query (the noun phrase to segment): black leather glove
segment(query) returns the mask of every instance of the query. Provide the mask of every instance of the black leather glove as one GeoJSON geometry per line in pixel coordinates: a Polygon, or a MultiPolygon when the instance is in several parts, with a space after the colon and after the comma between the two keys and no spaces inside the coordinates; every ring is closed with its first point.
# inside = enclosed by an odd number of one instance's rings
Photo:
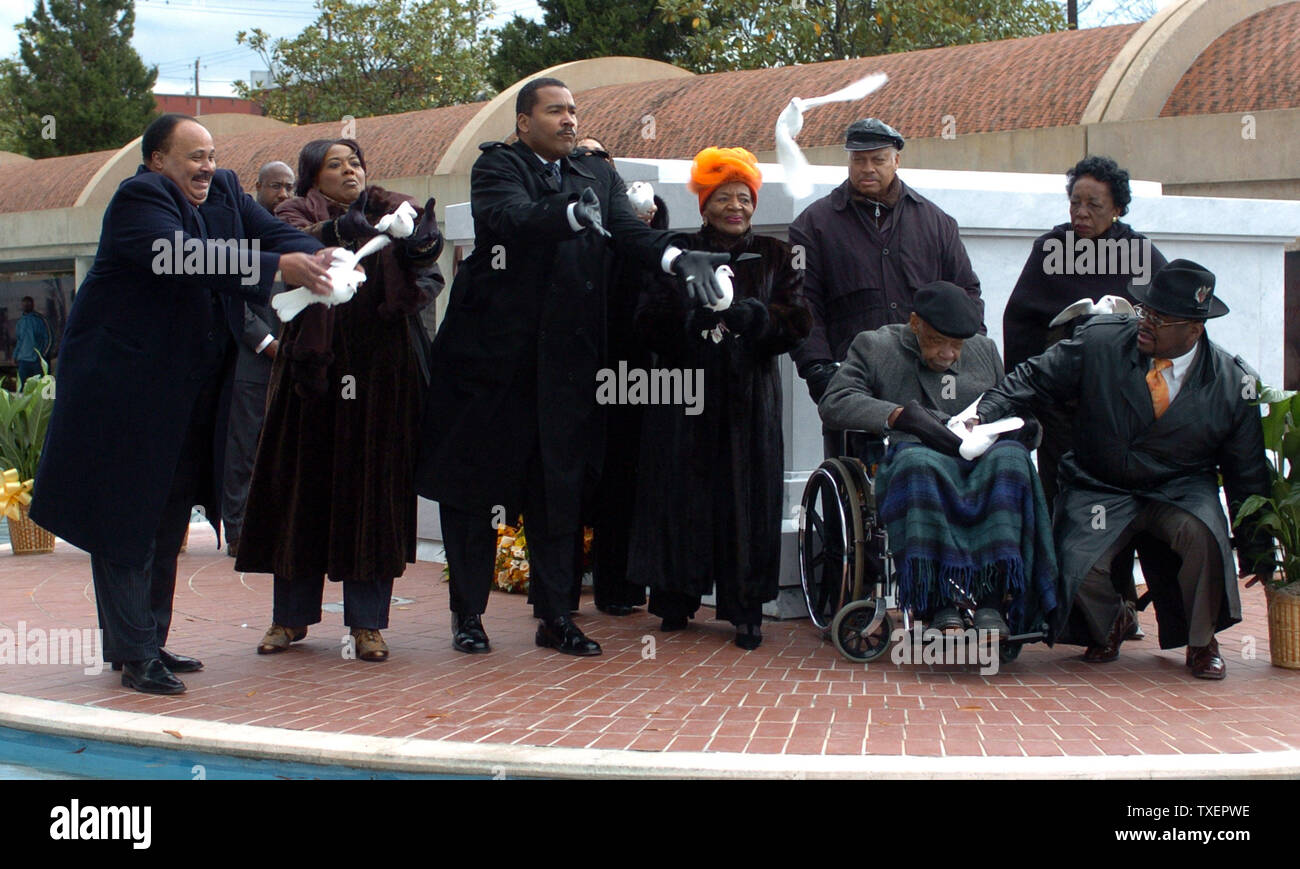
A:
{"type": "Polygon", "coordinates": [[[603,227],[599,199],[591,187],[585,187],[582,191],[579,198],[574,204],[574,218],[582,225],[590,228],[606,238],[612,238],[611,234],[603,227]]]}
{"type": "Polygon", "coordinates": [[[402,240],[405,253],[413,259],[437,257],[443,249],[443,237],[438,227],[435,210],[436,198],[430,198],[425,205],[422,213],[414,227],[411,235],[402,240]]]}
{"type": "Polygon", "coordinates": [[[759,334],[765,327],[768,320],[768,311],[766,305],[756,298],[750,297],[733,301],[732,305],[721,313],[721,318],[728,330],[737,333],[759,334]]]}
{"type": "Polygon", "coordinates": [[[339,242],[350,245],[359,245],[380,233],[368,221],[364,214],[368,197],[368,191],[363,190],[345,214],[335,220],[335,231],[339,242]]]}
{"type": "Polygon", "coordinates": [[[946,420],[942,415],[921,405],[914,400],[906,404],[891,427],[898,431],[906,432],[917,436],[923,444],[951,456],[958,457],[962,441],[956,434],[948,429],[945,424],[946,420]]]}
{"type": "Polygon", "coordinates": [[[808,367],[804,375],[813,403],[819,403],[839,367],[839,364],[829,360],[814,363],[808,367]]]}
{"type": "Polygon", "coordinates": [[[678,255],[674,261],[671,268],[682,280],[685,287],[687,306],[716,304],[722,297],[722,292],[717,282],[714,270],[719,266],[731,262],[730,255],[723,253],[711,253],[693,250],[687,250],[678,255]]]}
{"type": "Polygon", "coordinates": [[[1036,449],[1039,445],[1041,429],[1037,419],[1029,415],[1022,415],[1025,424],[1019,429],[1004,433],[998,437],[998,440],[1016,440],[1031,450],[1036,449]]]}
{"type": "Polygon", "coordinates": [[[722,319],[722,314],[705,307],[691,308],[687,313],[686,324],[686,329],[689,335],[697,335],[701,332],[709,331],[715,328],[722,319]]]}

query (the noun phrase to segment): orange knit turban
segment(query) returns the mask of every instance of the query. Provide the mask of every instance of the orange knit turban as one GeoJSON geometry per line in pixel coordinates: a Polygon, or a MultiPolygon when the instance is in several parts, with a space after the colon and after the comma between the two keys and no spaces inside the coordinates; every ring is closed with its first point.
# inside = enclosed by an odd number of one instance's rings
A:
{"type": "Polygon", "coordinates": [[[757,193],[762,184],[762,178],[755,155],[743,148],[721,148],[709,147],[695,155],[691,170],[691,178],[687,188],[698,194],[701,212],[709,197],[717,188],[724,184],[737,181],[743,182],[749,189],[756,205],[757,193]]]}

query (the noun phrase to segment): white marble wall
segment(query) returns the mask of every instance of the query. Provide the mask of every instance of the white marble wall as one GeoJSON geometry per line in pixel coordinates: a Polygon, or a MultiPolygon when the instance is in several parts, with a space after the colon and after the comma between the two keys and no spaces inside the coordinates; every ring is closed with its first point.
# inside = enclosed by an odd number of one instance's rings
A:
{"type": "MultiPolygon", "coordinates": [[[[1284,247],[1300,235],[1300,202],[1164,196],[1158,183],[1133,182],[1134,200],[1125,221],[1152,238],[1168,259],[1183,257],[1199,262],[1217,275],[1217,293],[1233,311],[1209,326],[1210,338],[1250,362],[1268,383],[1281,383],[1283,368],[1283,295],[1284,247]]],[[[900,172],[905,181],[957,219],[964,242],[982,286],[989,336],[1001,344],[1003,310],[1035,237],[1068,218],[1063,176],[906,169],[900,172]]],[[[808,475],[822,460],[820,424],[816,409],[787,356],[780,365],[785,386],[786,516],[798,505],[808,475]]],[[[811,198],[795,201],[784,191],[780,166],[763,164],[764,181],[754,219],[755,231],[784,238],[788,224],[812,201],[831,192],[845,177],[844,166],[813,167],[816,188],[811,198]]],[[[699,225],[698,198],[686,188],[688,161],[618,160],[618,168],[626,181],[647,180],[667,203],[673,229],[693,229],[699,225]]],[[[795,616],[804,614],[795,555],[796,527],[788,518],[783,534],[783,596],[768,609],[770,615],[795,616]]],[[[450,243],[473,244],[468,202],[446,208],[446,235],[450,243]]],[[[440,557],[439,531],[432,503],[422,501],[420,515],[421,558],[440,557]]]]}

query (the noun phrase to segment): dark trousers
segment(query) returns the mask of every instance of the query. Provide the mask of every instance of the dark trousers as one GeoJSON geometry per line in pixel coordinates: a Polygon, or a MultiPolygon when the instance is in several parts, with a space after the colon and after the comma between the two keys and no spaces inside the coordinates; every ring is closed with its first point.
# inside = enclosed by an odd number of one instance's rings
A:
{"type": "MultiPolygon", "coordinates": [[[[689,618],[694,616],[701,604],[701,596],[670,590],[655,588],[650,591],[648,610],[653,614],[661,618],[689,618]]],[[[744,606],[732,600],[735,594],[728,594],[729,589],[717,589],[716,599],[717,603],[716,611],[718,619],[728,621],[735,625],[762,625],[762,605],[752,606],[744,606]]]]}
{"type": "Polygon", "coordinates": [[[30,377],[41,375],[41,364],[39,360],[29,361],[23,361],[19,360],[16,364],[17,366],[18,388],[20,392],[23,384],[30,377]]]}
{"type": "MultiPolygon", "coordinates": [[[[303,627],[320,622],[325,578],[321,576],[289,580],[276,573],[273,582],[273,623],[288,627],[303,627]]],[[[352,629],[387,629],[394,580],[390,579],[372,582],[343,581],[344,624],[352,629]]]]}
{"type": "MultiPolygon", "coordinates": [[[[466,511],[440,503],[440,516],[450,580],[450,610],[463,616],[485,613],[495,566],[497,532],[491,512],[466,511]]],[[[529,524],[530,511],[526,507],[523,514],[530,568],[530,597],[536,618],[549,619],[569,614],[578,578],[575,551],[581,552],[581,530],[556,534],[540,533],[545,523],[539,523],[539,532],[534,532],[529,524]]]]}
{"type": "Polygon", "coordinates": [[[241,533],[247,498],[256,456],[256,451],[265,413],[268,384],[236,380],[233,385],[231,398],[230,421],[227,434],[222,499],[222,519],[228,543],[237,545],[241,533]]]}
{"type": "Polygon", "coordinates": [[[160,521],[143,567],[134,567],[91,554],[91,567],[99,621],[104,637],[104,659],[113,663],[153,658],[166,643],[172,616],[177,560],[203,475],[209,474],[212,466],[211,443],[220,379],[213,376],[202,388],[195,405],[160,521]]]}
{"type": "Polygon", "coordinates": [[[1182,561],[1177,576],[1191,646],[1205,646],[1213,639],[1223,595],[1223,566],[1218,543],[1210,529],[1190,513],[1174,506],[1155,502],[1145,502],[1136,517],[1087,573],[1075,597],[1074,608],[1080,613],[1095,644],[1103,645],[1124,603],[1124,587],[1132,584],[1131,575],[1114,575],[1112,563],[1121,552],[1132,550],[1134,538],[1143,531],[1168,545],[1182,561]]]}

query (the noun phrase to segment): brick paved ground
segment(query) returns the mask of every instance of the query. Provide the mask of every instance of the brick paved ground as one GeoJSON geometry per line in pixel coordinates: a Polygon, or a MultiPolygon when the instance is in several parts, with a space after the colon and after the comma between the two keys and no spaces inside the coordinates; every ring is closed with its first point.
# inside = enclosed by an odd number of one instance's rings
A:
{"type": "MultiPolygon", "coordinates": [[[[271,577],[234,573],[232,560],[217,552],[210,530],[195,528],[189,552],[181,556],[171,649],[203,658],[207,669],[184,677],[190,691],[179,697],[152,697],[125,690],[111,671],[87,677],[79,666],[0,665],[0,691],[113,709],[285,728],[470,742],[666,751],[695,750],[767,753],[1008,756],[1257,752],[1300,748],[1300,673],[1269,666],[1263,593],[1245,589],[1245,622],[1219,636],[1230,671],[1226,682],[1195,681],[1185,670],[1182,651],[1158,651],[1150,613],[1144,615],[1150,638],[1125,645],[1121,659],[1111,665],[1084,665],[1077,648],[1030,646],[999,674],[983,677],[973,668],[849,664],[804,620],[765,624],[763,647],[747,654],[731,644],[731,625],[706,621],[681,634],[658,634],[658,620],[643,612],[621,620],[598,613],[587,596],[577,622],[606,649],[600,658],[575,659],[533,646],[534,622],[522,596],[494,593],[485,620],[495,651],[485,657],[453,652],[441,566],[421,562],[396,584],[395,594],[412,602],[395,606],[385,636],[393,651],[390,662],[375,664],[341,658],[342,615],[328,611],[306,640],[281,655],[258,656],[253,648],[269,623],[271,577]],[[654,657],[643,656],[651,637],[654,657]]],[[[60,542],[52,556],[0,556],[0,627],[52,628],[96,626],[88,556],[60,542]]],[[[338,586],[328,587],[326,601],[341,601],[338,586]]]]}

